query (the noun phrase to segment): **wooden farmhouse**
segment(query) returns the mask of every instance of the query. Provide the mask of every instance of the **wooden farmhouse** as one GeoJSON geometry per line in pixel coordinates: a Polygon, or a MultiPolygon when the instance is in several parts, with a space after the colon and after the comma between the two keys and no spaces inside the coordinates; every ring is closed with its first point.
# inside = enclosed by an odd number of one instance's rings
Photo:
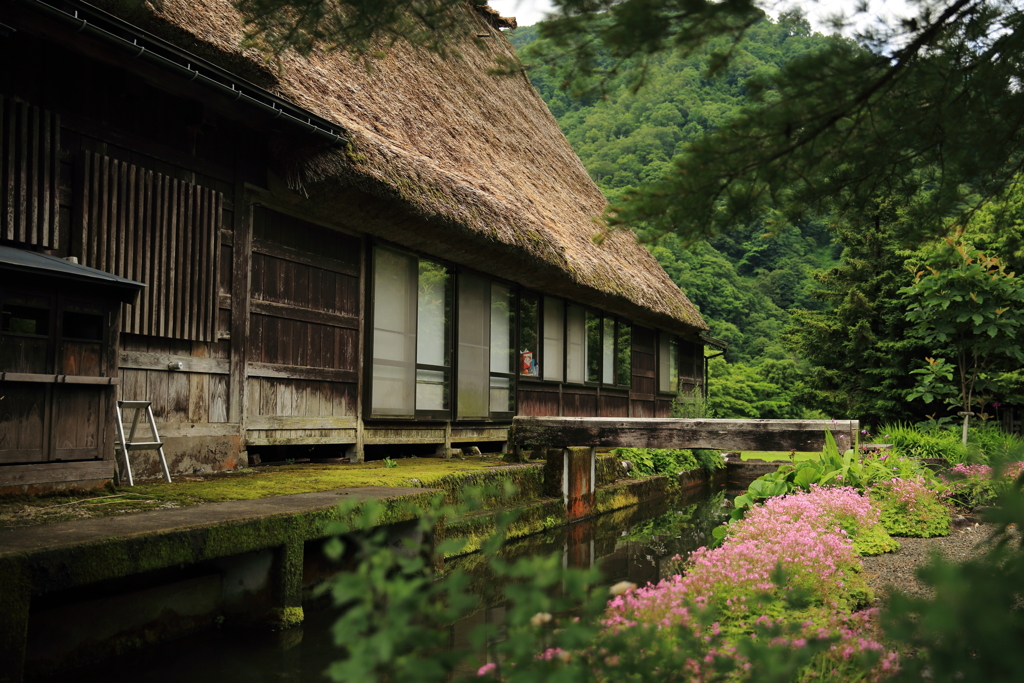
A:
{"type": "MultiPolygon", "coordinates": [[[[229,0],[165,0],[149,3],[22,0],[0,4],[0,407],[0,491],[109,480],[115,465],[115,400],[150,401],[172,473],[235,468],[252,458],[365,458],[391,453],[445,454],[465,444],[502,446],[513,415],[666,416],[677,393],[703,391],[705,324],[695,307],[628,231],[594,242],[605,201],[526,78],[489,76],[497,57],[515,58],[491,10],[465,5],[470,28],[455,60],[397,44],[369,70],[343,53],[285,54],[276,65],[243,44],[244,26],[229,0]]],[[[136,474],[158,474],[154,454],[133,454],[136,474]]]]}

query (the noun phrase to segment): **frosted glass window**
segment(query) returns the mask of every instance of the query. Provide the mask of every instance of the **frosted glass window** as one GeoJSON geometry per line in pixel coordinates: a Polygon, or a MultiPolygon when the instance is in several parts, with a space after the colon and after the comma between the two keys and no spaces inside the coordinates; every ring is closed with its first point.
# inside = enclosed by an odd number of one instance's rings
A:
{"type": "Polygon", "coordinates": [[[566,382],[584,383],[586,368],[585,362],[586,358],[585,348],[586,340],[585,311],[581,307],[569,305],[566,310],[567,326],[567,334],[566,345],[567,349],[566,382]]]}
{"type": "Polygon", "coordinates": [[[372,388],[372,413],[376,415],[401,416],[413,416],[415,409],[416,296],[417,258],[377,247],[374,251],[374,313],[372,388]]]}
{"type": "Polygon", "coordinates": [[[669,357],[670,353],[669,348],[669,335],[663,333],[659,333],[658,338],[658,390],[664,392],[672,391],[669,380],[670,368],[669,357]]]}
{"type": "Polygon", "coordinates": [[[489,309],[490,299],[488,282],[475,276],[461,275],[458,281],[458,349],[457,362],[458,372],[457,417],[462,418],[487,418],[489,414],[489,378],[490,357],[489,344],[490,318],[489,309]]]}
{"type": "Polygon", "coordinates": [[[599,382],[601,378],[600,372],[601,362],[601,316],[586,311],[585,317],[586,335],[586,359],[587,381],[592,382],[599,382]]]}
{"type": "Polygon", "coordinates": [[[669,342],[669,377],[670,391],[676,394],[679,390],[679,354],[678,339],[672,336],[669,342]]]}
{"type": "Polygon", "coordinates": [[[491,372],[507,373],[514,373],[513,322],[514,322],[512,293],[509,287],[492,283],[490,287],[490,368],[491,372]]]}
{"type": "Polygon", "coordinates": [[[539,344],[539,297],[533,294],[523,293],[520,297],[520,344],[519,373],[524,376],[535,377],[540,377],[539,344]]]}
{"type": "Polygon", "coordinates": [[[542,356],[543,364],[543,378],[546,380],[563,381],[564,347],[564,303],[560,300],[545,296],[544,301],[544,323],[543,327],[544,341],[544,347],[542,356]]]}
{"type": "Polygon", "coordinates": [[[631,386],[632,366],[631,326],[627,323],[617,322],[617,332],[616,361],[616,384],[623,386],[631,386]]]}
{"type": "Polygon", "coordinates": [[[448,399],[448,389],[447,372],[438,370],[418,369],[416,373],[416,410],[447,410],[449,406],[448,399]]]}
{"type": "Polygon", "coordinates": [[[447,341],[450,315],[450,307],[447,300],[449,274],[443,265],[420,259],[418,269],[418,313],[417,336],[417,362],[424,365],[445,366],[449,365],[447,341]]]}
{"type": "Polygon", "coordinates": [[[606,384],[610,384],[614,383],[615,359],[615,322],[610,319],[605,319],[603,326],[602,349],[602,382],[606,384]]]}
{"type": "Polygon", "coordinates": [[[512,378],[504,377],[490,376],[490,410],[493,412],[513,412],[515,409],[512,391],[512,378]]]}
{"type": "Polygon", "coordinates": [[[679,352],[678,341],[676,337],[662,332],[659,336],[658,379],[658,391],[677,393],[679,377],[679,352]]]}

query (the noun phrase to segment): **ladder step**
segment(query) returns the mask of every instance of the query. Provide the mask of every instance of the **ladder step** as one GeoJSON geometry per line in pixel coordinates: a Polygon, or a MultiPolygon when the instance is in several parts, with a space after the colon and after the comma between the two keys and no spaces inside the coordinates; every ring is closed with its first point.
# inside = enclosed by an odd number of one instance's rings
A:
{"type": "Polygon", "coordinates": [[[118,405],[121,407],[134,408],[145,408],[150,406],[152,402],[150,401],[118,401],[118,405]]]}
{"type": "Polygon", "coordinates": [[[163,442],[128,442],[128,451],[141,450],[154,450],[160,448],[164,445],[163,442]]]}

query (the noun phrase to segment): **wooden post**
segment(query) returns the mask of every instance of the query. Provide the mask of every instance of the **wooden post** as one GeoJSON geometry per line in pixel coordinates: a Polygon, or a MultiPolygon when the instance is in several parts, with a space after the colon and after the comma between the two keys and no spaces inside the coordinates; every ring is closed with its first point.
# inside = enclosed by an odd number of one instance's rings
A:
{"type": "Polygon", "coordinates": [[[589,516],[593,508],[595,488],[596,458],[596,448],[590,447],[568,447],[563,450],[563,472],[562,485],[563,497],[568,517],[570,521],[581,519],[589,516]]]}
{"type": "Polygon", "coordinates": [[[250,312],[250,291],[252,240],[252,206],[251,199],[244,190],[244,182],[238,181],[235,186],[233,223],[231,315],[228,423],[239,424],[241,438],[245,446],[245,422],[247,394],[246,378],[247,352],[250,312]]]}
{"type": "Polygon", "coordinates": [[[300,540],[293,540],[275,549],[271,572],[272,592],[274,604],[270,614],[270,626],[277,628],[287,628],[300,624],[304,619],[302,604],[302,583],[304,543],[300,540]]]}

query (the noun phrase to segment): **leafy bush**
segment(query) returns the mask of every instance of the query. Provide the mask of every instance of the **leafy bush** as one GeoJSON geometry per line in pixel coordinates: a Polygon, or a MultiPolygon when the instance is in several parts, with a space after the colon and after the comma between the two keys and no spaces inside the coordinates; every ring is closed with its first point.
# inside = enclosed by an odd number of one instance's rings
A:
{"type": "Polygon", "coordinates": [[[898,456],[917,459],[928,458],[941,458],[952,464],[967,462],[971,457],[971,451],[963,446],[961,435],[952,431],[938,430],[924,431],[903,423],[883,425],[884,441],[891,444],[893,453],[898,456]]]}
{"type": "Polygon", "coordinates": [[[975,444],[982,453],[979,462],[986,463],[1024,459],[1024,437],[1005,432],[997,422],[987,422],[975,427],[970,427],[968,435],[968,445],[975,444]]]}
{"type": "Polygon", "coordinates": [[[948,501],[961,508],[968,510],[993,504],[1002,494],[1010,489],[1014,480],[1024,469],[1024,462],[1019,461],[1008,464],[998,474],[989,465],[957,465],[942,476],[949,488],[945,495],[948,501]]]}
{"type": "Polygon", "coordinates": [[[940,503],[933,486],[922,477],[910,479],[895,479],[880,484],[872,489],[871,496],[881,507],[881,523],[888,533],[897,536],[923,537],[946,536],[950,531],[950,514],[947,508],[940,503]]]}
{"type": "Polygon", "coordinates": [[[619,458],[630,461],[633,465],[631,476],[675,475],[682,472],[698,469],[703,465],[690,449],[658,449],[620,448],[613,451],[619,458]]]}

